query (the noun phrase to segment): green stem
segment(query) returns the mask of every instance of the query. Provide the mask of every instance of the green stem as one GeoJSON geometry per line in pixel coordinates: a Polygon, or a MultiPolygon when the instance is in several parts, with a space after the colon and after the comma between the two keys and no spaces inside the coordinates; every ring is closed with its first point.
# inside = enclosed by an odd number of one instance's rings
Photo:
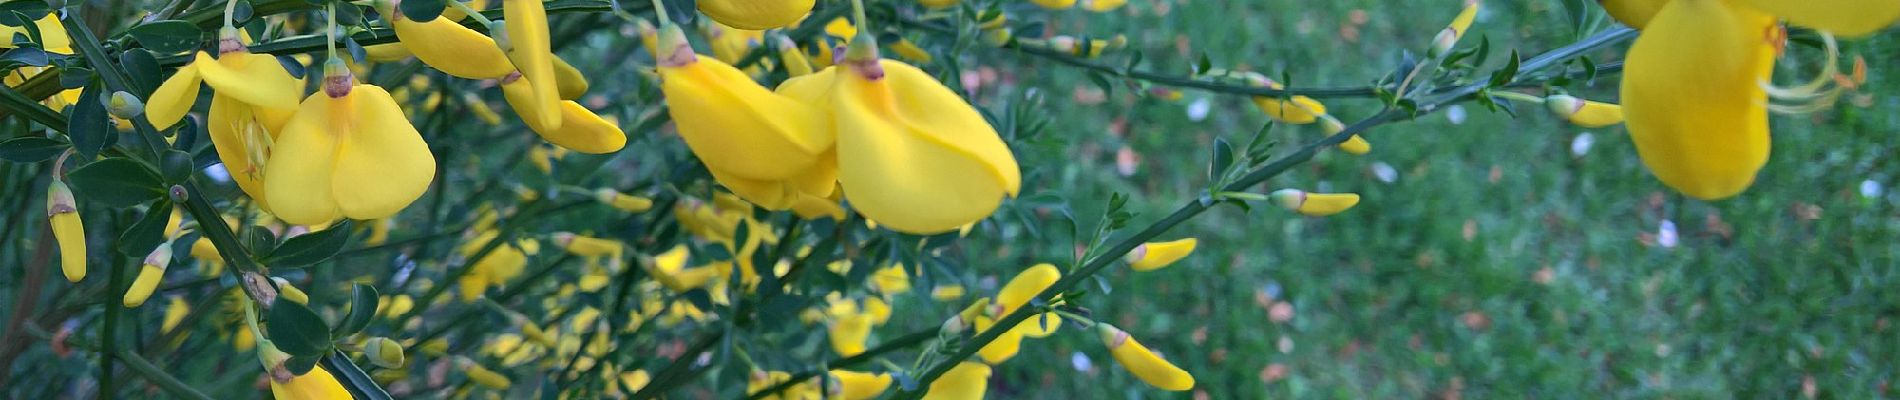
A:
{"type": "Polygon", "coordinates": [[[1492,91],[1488,93],[1492,96],[1516,101],[1538,104],[1544,104],[1545,98],[1512,91],[1501,91],[1492,91]]]}
{"type": "Polygon", "coordinates": [[[334,60],[338,59],[336,47],[336,32],[338,28],[336,23],[335,14],[335,6],[333,2],[326,5],[326,11],[327,27],[325,32],[327,55],[330,60],[334,60]]]}
{"type": "MultiPolygon", "coordinates": [[[[866,15],[865,8],[863,4],[863,0],[851,0],[852,11],[856,30],[861,33],[870,32],[870,25],[866,15]]],[[[868,36],[862,34],[859,36],[868,36]]]]}
{"type": "MultiPolygon", "coordinates": [[[[828,366],[832,369],[840,369],[854,366],[875,360],[879,360],[885,354],[926,342],[937,337],[938,332],[936,328],[931,328],[910,333],[885,342],[862,353],[853,356],[833,359],[822,364],[828,366]]],[[[748,395],[746,399],[755,400],[760,399],[777,394],[790,387],[827,371],[813,370],[809,370],[795,373],[787,380],[748,395]]],[[[894,371],[900,369],[895,366],[886,366],[894,371]]]]}
{"type": "Polygon", "coordinates": [[[466,4],[459,0],[443,0],[447,3],[461,11],[470,18],[473,18],[484,26],[492,26],[493,22],[479,11],[466,4]]]}
{"type": "Polygon", "coordinates": [[[674,22],[670,18],[670,16],[662,0],[651,0],[653,9],[662,27],[674,26],[674,22]]]}
{"type": "MultiPolygon", "coordinates": [[[[158,386],[169,394],[178,398],[204,400],[211,400],[211,397],[200,392],[165,372],[157,366],[134,353],[122,350],[111,353],[113,357],[123,361],[133,371],[141,375],[147,380],[158,386]]],[[[108,392],[101,393],[110,396],[108,392]]]]}
{"type": "Polygon", "coordinates": [[[235,29],[234,18],[235,10],[239,0],[227,0],[224,11],[224,28],[229,29],[235,29]]]}

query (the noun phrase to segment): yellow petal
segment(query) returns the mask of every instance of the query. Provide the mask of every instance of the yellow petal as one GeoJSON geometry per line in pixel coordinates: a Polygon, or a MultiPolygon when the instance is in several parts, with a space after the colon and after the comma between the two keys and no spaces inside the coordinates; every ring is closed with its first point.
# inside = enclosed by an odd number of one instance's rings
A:
{"type": "Polygon", "coordinates": [[[865,351],[866,345],[872,326],[872,316],[865,314],[853,314],[834,320],[828,330],[828,337],[833,349],[841,356],[853,356],[865,351]]]}
{"type": "Polygon", "coordinates": [[[1187,256],[1193,252],[1197,244],[1197,240],[1193,238],[1189,238],[1166,242],[1151,242],[1143,244],[1130,254],[1130,267],[1137,271],[1151,271],[1165,267],[1187,256]]]}
{"type": "Polygon", "coordinates": [[[1290,102],[1274,97],[1256,96],[1251,99],[1259,109],[1270,118],[1276,121],[1293,124],[1309,124],[1315,122],[1319,116],[1326,114],[1326,109],[1323,104],[1307,96],[1294,96],[1290,98],[1290,102]]]}
{"type": "Polygon", "coordinates": [[[266,161],[255,156],[267,156],[270,150],[267,143],[254,143],[251,139],[264,135],[273,136],[267,130],[261,116],[253,111],[258,109],[229,96],[214,94],[208,117],[207,132],[229,176],[243,192],[251,196],[263,210],[270,210],[263,184],[263,166],[255,165],[253,161],[266,161]]]}
{"type": "Polygon", "coordinates": [[[1305,201],[1298,207],[1297,211],[1307,216],[1328,216],[1348,210],[1359,202],[1361,196],[1351,193],[1334,194],[1308,193],[1305,201]]]}
{"type": "Polygon", "coordinates": [[[1762,85],[1772,73],[1775,51],[1769,39],[1778,29],[1773,16],[1717,0],[1676,0],[1661,9],[1629,50],[1621,89],[1626,125],[1647,168],[1665,184],[1689,196],[1709,201],[1729,197],[1746,190],[1768,158],[1770,145],[1766,109],[1767,97],[1762,85]]]}
{"type": "Polygon", "coordinates": [[[676,67],[661,66],[662,87],[671,116],[687,144],[708,167],[718,169],[740,178],[760,180],[782,180],[791,178],[817,162],[817,156],[831,146],[833,137],[825,132],[821,111],[791,98],[768,91],[738,70],[718,60],[702,57],[695,62],[676,67]]]}
{"type": "Polygon", "coordinates": [[[1366,140],[1360,135],[1354,134],[1345,141],[1338,145],[1339,149],[1347,153],[1355,155],[1363,155],[1368,153],[1372,150],[1370,142],[1366,140]]]}
{"type": "Polygon", "coordinates": [[[1894,25],[1900,18],[1900,2],[1889,0],[1734,0],[1734,3],[1751,7],[1786,19],[1792,24],[1830,32],[1838,35],[1851,37],[1864,36],[1894,25]]]}
{"type": "MultiPolygon", "coordinates": [[[[1076,4],[1077,0],[1032,0],[1032,3],[1043,8],[1051,10],[1062,10],[1070,8],[1076,4]]],[[[943,2],[946,0],[920,0],[927,4],[931,2],[943,2]]],[[[949,0],[948,4],[954,4],[956,0],[949,0]]]]}
{"type": "Polygon", "coordinates": [[[702,0],[697,3],[698,9],[719,23],[742,29],[760,30],[783,27],[797,21],[810,12],[815,4],[815,0],[702,0]]]}
{"type": "Polygon", "coordinates": [[[1621,105],[1585,100],[1566,95],[1554,95],[1546,98],[1545,103],[1552,112],[1564,117],[1568,121],[1579,126],[1593,128],[1608,126],[1622,123],[1625,117],[1621,105]]]}
{"type": "Polygon", "coordinates": [[[290,75],[276,58],[270,55],[235,52],[223,54],[214,60],[207,53],[200,51],[193,62],[203,80],[221,95],[229,96],[245,103],[263,107],[279,109],[296,109],[302,96],[303,82],[290,75]]]}
{"type": "Polygon", "coordinates": [[[991,367],[985,364],[971,361],[963,361],[931,383],[927,392],[923,397],[924,400],[983,400],[987,391],[987,386],[991,373],[991,367]]]}
{"type": "Polygon", "coordinates": [[[402,42],[392,42],[376,45],[365,46],[364,48],[369,60],[377,62],[393,62],[408,59],[414,55],[402,42]]]}
{"type": "MultiPolygon", "coordinates": [[[[1019,353],[1024,331],[1015,327],[1011,327],[977,351],[977,355],[989,364],[999,364],[1013,357],[1019,353]]],[[[991,328],[995,321],[989,316],[977,316],[974,322],[975,332],[983,332],[991,328]]]]}
{"type": "Polygon", "coordinates": [[[1098,324],[1098,331],[1103,341],[1110,349],[1112,357],[1127,370],[1141,380],[1157,388],[1172,391],[1183,391],[1191,389],[1195,383],[1194,378],[1188,373],[1154,354],[1147,348],[1124,332],[1108,324],[1098,324]]]}
{"type": "Polygon", "coordinates": [[[80,281],[87,275],[87,250],[83,222],[77,212],[65,212],[52,215],[49,219],[56,242],[60,250],[62,271],[68,280],[75,283],[80,281]]]}
{"type": "Polygon", "coordinates": [[[560,119],[560,98],[553,63],[547,17],[542,0],[504,0],[503,5],[508,39],[511,43],[506,56],[531,84],[542,121],[544,128],[559,128],[562,123],[560,119]]]}
{"type": "Polygon", "coordinates": [[[1096,12],[1105,12],[1117,9],[1125,5],[1128,0],[1091,0],[1082,2],[1082,8],[1089,11],[1096,12]]]}
{"type": "Polygon", "coordinates": [[[595,154],[603,154],[615,152],[624,147],[627,138],[618,126],[571,100],[564,100],[561,107],[563,124],[559,128],[552,131],[535,131],[544,139],[556,145],[582,153],[595,154]]]}
{"type": "Polygon", "coordinates": [[[553,57],[553,64],[560,98],[564,100],[577,100],[589,89],[589,82],[583,73],[564,60],[558,57],[553,57]]]}
{"type": "Polygon", "coordinates": [[[883,60],[881,64],[885,74],[881,80],[869,80],[854,71],[840,71],[834,100],[838,137],[839,179],[851,204],[868,218],[899,232],[925,234],[949,231],[989,216],[1005,196],[1013,196],[1021,186],[1017,163],[996,132],[968,103],[923,71],[897,61],[883,60]]]}
{"type": "Polygon", "coordinates": [[[780,181],[749,179],[743,178],[731,173],[709,166],[709,170],[714,178],[734,194],[739,196],[747,201],[769,210],[784,210],[792,207],[801,196],[797,189],[787,181],[780,181]]]}
{"type": "Polygon", "coordinates": [[[1599,4],[1603,7],[1605,11],[1620,22],[1637,29],[1643,29],[1649,22],[1670,0],[1598,0],[1599,4]]]}
{"type": "Polygon", "coordinates": [[[1049,312],[1033,316],[1026,320],[1016,325],[1012,330],[1028,338],[1042,338],[1050,336],[1057,332],[1062,325],[1063,319],[1058,313],[1053,312],[1049,312]]]}
{"type": "Polygon", "coordinates": [[[337,379],[323,368],[319,367],[312,369],[303,375],[293,377],[289,382],[279,383],[273,379],[270,384],[272,395],[279,400],[339,400],[352,398],[351,394],[343,387],[337,379]]]}
{"type": "MultiPolygon", "coordinates": [[[[415,57],[432,67],[450,75],[468,79],[492,79],[501,77],[515,71],[515,67],[494,40],[490,37],[446,18],[437,18],[427,22],[418,22],[399,17],[393,24],[396,35],[415,57]]],[[[512,30],[514,26],[511,20],[508,26],[512,30]]]]}
{"type": "Polygon", "coordinates": [[[829,373],[838,383],[842,390],[837,396],[842,400],[867,400],[875,398],[887,390],[890,386],[893,380],[890,375],[840,370],[834,370],[829,373]]]}
{"type": "Polygon", "coordinates": [[[198,96],[202,81],[195,63],[178,68],[176,72],[159,86],[146,103],[145,118],[157,129],[167,129],[178,122],[190,111],[198,96]]]}
{"type": "Polygon", "coordinates": [[[155,290],[163,278],[165,268],[147,264],[143,266],[133,283],[127,288],[121,303],[128,308],[136,308],[143,304],[155,290]]]}
{"type": "Polygon", "coordinates": [[[837,221],[841,221],[846,218],[845,212],[837,202],[821,197],[806,195],[800,195],[792,205],[792,211],[802,219],[830,218],[837,221]]]}
{"type": "Polygon", "coordinates": [[[345,131],[332,131],[343,137],[342,145],[338,148],[333,191],[339,208],[344,216],[355,219],[377,219],[393,216],[423,194],[428,188],[435,174],[435,161],[426,144],[395,103],[382,88],[371,85],[356,85],[346,99],[354,109],[355,118],[345,131]]]}
{"type": "Polygon", "coordinates": [[[997,303],[1003,306],[998,315],[1007,315],[1026,304],[1037,295],[1059,280],[1061,276],[1060,270],[1052,264],[1041,263],[1024,270],[1011,279],[1004,287],[1000,289],[996,297],[997,303]]]}

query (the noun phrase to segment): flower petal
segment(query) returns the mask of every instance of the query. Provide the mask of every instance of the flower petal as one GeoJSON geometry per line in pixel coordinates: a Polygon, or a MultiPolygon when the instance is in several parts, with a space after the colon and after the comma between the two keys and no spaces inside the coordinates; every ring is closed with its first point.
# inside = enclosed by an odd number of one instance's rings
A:
{"type": "Polygon", "coordinates": [[[201,51],[194,62],[205,82],[222,95],[229,96],[246,103],[265,107],[283,109],[296,109],[302,94],[303,83],[289,74],[274,56],[241,52],[227,53],[214,60],[206,53],[201,51]]]}
{"type": "Polygon", "coordinates": [[[815,4],[815,0],[702,0],[697,3],[698,9],[719,23],[743,29],[759,30],[783,27],[797,21],[810,12],[815,4]]]}
{"type": "Polygon", "coordinates": [[[354,114],[345,130],[334,132],[343,138],[336,154],[335,177],[331,183],[337,204],[343,215],[355,219],[375,219],[389,217],[402,210],[426,191],[435,174],[436,164],[427,144],[386,91],[374,85],[356,85],[345,98],[336,99],[338,106],[350,107],[354,114]]]}
{"type": "Polygon", "coordinates": [[[971,361],[963,361],[931,383],[923,399],[928,400],[984,400],[987,390],[987,385],[992,372],[990,366],[982,363],[971,361]]]}
{"type": "Polygon", "coordinates": [[[460,24],[449,18],[437,18],[427,22],[418,22],[399,17],[393,24],[395,33],[407,49],[427,65],[450,75],[468,79],[489,79],[498,78],[515,71],[515,67],[492,38],[460,24]]]}
{"type": "Polygon", "coordinates": [[[1603,7],[1605,11],[1620,22],[1637,29],[1643,29],[1649,22],[1670,0],[1599,0],[1599,4],[1603,7]]]}
{"type": "Polygon", "coordinates": [[[781,180],[790,178],[814,165],[817,156],[832,145],[831,137],[825,129],[822,112],[809,105],[767,90],[730,65],[702,56],[696,62],[678,67],[659,67],[669,112],[683,140],[707,166],[723,170],[737,177],[761,180],[781,180]]]}
{"type": "Polygon", "coordinates": [[[535,104],[540,107],[541,125],[551,128],[560,128],[559,93],[553,64],[548,21],[542,0],[505,0],[503,4],[507,33],[510,46],[507,57],[532,85],[535,95],[535,104]]]}
{"type": "Polygon", "coordinates": [[[197,64],[193,63],[178,68],[176,72],[159,86],[146,103],[145,118],[157,129],[162,130],[167,129],[178,122],[190,111],[198,96],[202,80],[198,72],[197,64]]]}
{"type": "MultiPolygon", "coordinates": [[[[262,179],[263,175],[262,166],[253,165],[252,146],[263,146],[257,143],[248,143],[254,130],[266,129],[253,110],[260,109],[220,93],[213,96],[208,117],[207,132],[230,178],[263,209],[270,211],[262,179]]],[[[264,151],[267,155],[268,149],[254,149],[264,151]]]]}
{"type": "Polygon", "coordinates": [[[1900,18],[1900,1],[1886,0],[1732,0],[1738,4],[1748,6],[1786,19],[1792,24],[1826,31],[1843,36],[1863,36],[1894,25],[1900,18]]]}
{"type": "Polygon", "coordinates": [[[1660,10],[1629,51],[1621,88],[1626,125],[1647,168],[1665,184],[1692,197],[1709,200],[1731,197],[1747,188],[1768,157],[1770,148],[1766,106],[1767,97],[1762,85],[1772,73],[1775,51],[1771,41],[1777,27],[1773,16],[1750,9],[1730,6],[1722,0],[1675,0],[1660,10]]]}
{"type": "Polygon", "coordinates": [[[955,229],[990,215],[1006,195],[1014,195],[1020,184],[1017,164],[994,130],[972,107],[925,73],[900,62],[885,60],[882,64],[886,74],[882,80],[870,81],[853,72],[842,72],[835,98],[839,175],[847,199],[869,219],[897,231],[911,233],[935,233],[955,229]]]}
{"type": "Polygon", "coordinates": [[[319,91],[308,97],[284,128],[275,144],[269,168],[265,170],[264,188],[267,198],[276,200],[271,203],[271,211],[279,219],[292,224],[315,224],[333,221],[341,215],[332,191],[332,176],[339,144],[339,133],[333,133],[346,128],[333,126],[336,120],[348,116],[331,114],[348,112],[331,105],[331,98],[319,91]]]}

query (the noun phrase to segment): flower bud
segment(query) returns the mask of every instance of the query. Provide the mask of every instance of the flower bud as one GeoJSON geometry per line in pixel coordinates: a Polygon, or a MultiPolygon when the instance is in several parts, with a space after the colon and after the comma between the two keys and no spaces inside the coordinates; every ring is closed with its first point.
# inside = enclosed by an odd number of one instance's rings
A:
{"type": "Polygon", "coordinates": [[[1467,0],[1465,7],[1446,28],[1440,31],[1434,38],[1428,53],[1428,57],[1436,58],[1453,48],[1456,44],[1468,30],[1480,6],[1479,0],[1467,0]]]}
{"type": "Polygon", "coordinates": [[[270,280],[275,283],[277,288],[279,297],[299,304],[307,305],[309,300],[308,295],[304,292],[289,283],[286,279],[279,277],[271,277],[270,280]]]}
{"type": "Polygon", "coordinates": [[[1128,254],[1126,258],[1132,268],[1137,271],[1151,271],[1165,267],[1187,256],[1193,252],[1197,244],[1197,238],[1188,238],[1173,241],[1144,243],[1128,254]]]}
{"type": "Polygon", "coordinates": [[[495,390],[506,390],[512,385],[511,381],[505,376],[473,362],[464,360],[463,371],[470,381],[485,387],[495,390]]]}
{"type": "Polygon", "coordinates": [[[366,341],[364,348],[364,354],[371,362],[380,367],[391,369],[401,368],[405,364],[403,348],[399,343],[384,337],[372,337],[366,341]]]}
{"type": "MultiPolygon", "coordinates": [[[[1337,145],[1339,149],[1353,155],[1363,155],[1370,152],[1371,148],[1370,143],[1358,135],[1354,134],[1345,141],[1337,145]]],[[[1335,118],[1329,115],[1322,115],[1319,119],[1324,132],[1329,136],[1343,132],[1346,128],[1342,122],[1335,118]]]]}
{"type": "Polygon", "coordinates": [[[76,203],[69,187],[59,179],[54,179],[48,190],[48,199],[47,212],[52,231],[61,253],[61,265],[63,273],[70,282],[80,282],[87,274],[87,252],[83,222],[77,212],[76,203]]]}
{"type": "Polygon", "coordinates": [[[125,119],[131,119],[142,115],[144,111],[144,106],[143,102],[131,93],[123,91],[117,91],[112,94],[107,106],[107,111],[114,117],[125,119]]]}
{"type": "Polygon", "coordinates": [[[322,87],[323,92],[331,98],[341,98],[348,95],[355,83],[353,75],[344,62],[337,58],[333,58],[325,63],[322,87]]]}
{"type": "Polygon", "coordinates": [[[140,272],[123,296],[122,303],[126,308],[134,308],[143,304],[156,289],[173,257],[173,247],[171,242],[167,241],[159,245],[144,258],[140,272]]]}
{"type": "Polygon", "coordinates": [[[595,191],[595,197],[597,201],[606,204],[623,211],[637,213],[649,210],[653,204],[653,200],[643,197],[624,194],[609,188],[600,188],[595,191]]]}
{"type": "Polygon", "coordinates": [[[552,235],[556,243],[561,245],[567,252],[582,257],[609,257],[618,258],[622,253],[623,246],[619,241],[578,235],[570,232],[557,232],[552,235]]]}
{"type": "Polygon", "coordinates": [[[1103,12],[1112,11],[1125,5],[1128,0],[1083,0],[1079,2],[1083,9],[1094,12],[1103,12]]]}
{"type": "Polygon", "coordinates": [[[1125,332],[1109,324],[1096,324],[1100,338],[1110,350],[1112,357],[1125,369],[1143,381],[1157,388],[1172,391],[1183,391],[1193,388],[1195,381],[1192,375],[1156,355],[1125,332]]]}
{"type": "Polygon", "coordinates": [[[940,325],[939,338],[955,337],[961,334],[964,330],[969,327],[961,315],[954,315],[940,325]]]}
{"type": "Polygon", "coordinates": [[[789,77],[798,77],[812,74],[814,69],[810,59],[805,52],[801,49],[788,37],[777,36],[777,49],[782,63],[789,77]]]}
{"type": "Polygon", "coordinates": [[[1585,100],[1566,95],[1553,95],[1545,98],[1545,104],[1550,111],[1576,125],[1588,128],[1596,128],[1623,123],[1624,117],[1621,105],[1585,100]]]}
{"type": "Polygon", "coordinates": [[[835,319],[828,328],[828,337],[833,349],[841,356],[847,357],[857,355],[865,351],[867,342],[872,326],[872,316],[861,313],[855,313],[835,319]]]}
{"type": "Polygon", "coordinates": [[[1356,205],[1360,200],[1359,195],[1350,193],[1330,194],[1305,192],[1297,189],[1283,189],[1274,192],[1270,195],[1271,199],[1284,208],[1295,211],[1308,216],[1327,216],[1339,213],[1349,209],[1356,205]]]}

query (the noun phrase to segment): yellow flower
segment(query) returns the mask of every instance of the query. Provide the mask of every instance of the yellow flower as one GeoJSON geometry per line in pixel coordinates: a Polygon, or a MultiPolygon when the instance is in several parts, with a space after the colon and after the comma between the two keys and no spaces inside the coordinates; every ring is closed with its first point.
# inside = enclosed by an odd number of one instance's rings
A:
{"type": "Polygon", "coordinates": [[[1172,391],[1183,391],[1191,389],[1195,382],[1193,376],[1156,355],[1126,333],[1109,324],[1096,324],[1099,336],[1109,349],[1113,358],[1129,372],[1148,384],[1160,389],[1172,391]]]}
{"type": "Polygon", "coordinates": [[[160,333],[168,333],[178,326],[190,312],[190,305],[181,296],[170,296],[161,321],[160,333]]]}
{"type": "Polygon", "coordinates": [[[1083,9],[1094,12],[1105,12],[1117,9],[1125,5],[1128,0],[1082,0],[1080,3],[1083,9]]]}
{"type": "Polygon", "coordinates": [[[122,304],[127,308],[135,308],[143,304],[156,289],[171,261],[173,252],[172,244],[169,240],[159,245],[144,258],[140,272],[124,294],[122,304]]]}
{"type": "Polygon", "coordinates": [[[1059,280],[1061,276],[1060,270],[1052,264],[1041,263],[1024,270],[1011,279],[997,294],[996,303],[1000,306],[995,315],[1006,315],[1027,304],[1037,295],[1059,280]]]}
{"type": "Polygon", "coordinates": [[[815,71],[812,61],[806,53],[795,44],[790,38],[783,36],[777,36],[777,48],[780,59],[789,77],[794,78],[811,74],[815,71]]]}
{"type": "MultiPolygon", "coordinates": [[[[991,125],[971,105],[926,72],[899,61],[877,59],[866,37],[856,40],[843,70],[836,69],[831,102],[837,131],[837,158],[840,180],[846,197],[866,218],[898,232],[929,234],[957,229],[989,216],[1006,196],[1014,197],[1021,187],[1017,161],[991,125]]],[[[824,71],[801,79],[826,76],[824,71]]]]}
{"type": "Polygon", "coordinates": [[[332,400],[349,399],[353,396],[345,389],[337,379],[323,368],[319,367],[312,369],[304,375],[295,376],[284,382],[280,382],[274,378],[269,381],[273,397],[279,400],[332,400]]]}
{"type": "MultiPolygon", "coordinates": [[[[1019,352],[1024,332],[1013,327],[1002,333],[978,351],[977,355],[989,364],[999,364],[1011,358],[1019,352]]],[[[991,328],[996,321],[991,316],[977,316],[973,324],[977,332],[982,332],[991,328]]]]}
{"type": "Polygon", "coordinates": [[[402,367],[405,363],[402,345],[384,337],[372,337],[365,342],[363,354],[379,367],[394,369],[402,367]]]}
{"type": "Polygon", "coordinates": [[[619,258],[623,252],[624,246],[618,241],[580,235],[569,232],[557,232],[552,235],[554,242],[561,245],[565,251],[580,257],[593,258],[602,257],[619,258]]]}
{"type": "MultiPolygon", "coordinates": [[[[513,72],[516,68],[494,39],[461,24],[450,18],[436,18],[427,22],[417,22],[402,16],[394,6],[390,4],[384,15],[395,15],[392,25],[398,39],[417,58],[427,65],[450,75],[467,79],[496,79],[513,72]]],[[[456,7],[448,9],[460,12],[456,7]]],[[[513,28],[512,19],[508,27],[513,28]]]]}
{"type": "MultiPolygon", "coordinates": [[[[1255,96],[1251,98],[1256,107],[1271,119],[1278,122],[1294,124],[1311,124],[1327,113],[1326,107],[1318,101],[1307,96],[1293,96],[1283,99],[1279,97],[1263,96],[1255,96]]],[[[1278,82],[1257,73],[1247,73],[1246,80],[1253,86],[1277,90],[1281,90],[1285,87],[1278,82]]]]}
{"type": "Polygon", "coordinates": [[[276,287],[279,291],[279,298],[300,304],[308,304],[310,298],[306,293],[289,283],[287,279],[279,277],[271,277],[270,280],[275,283],[276,287]]]}
{"type": "Polygon", "coordinates": [[[872,315],[861,313],[852,313],[833,320],[828,330],[828,335],[830,343],[835,351],[841,356],[846,357],[856,355],[865,351],[873,320],[872,315]]]}
{"type": "MultiPolygon", "coordinates": [[[[62,23],[58,20],[58,12],[50,12],[33,22],[41,37],[41,48],[47,52],[68,55],[74,54],[70,44],[70,38],[62,23]]],[[[0,36],[7,40],[0,40],[0,48],[17,48],[12,38],[29,36],[25,27],[17,27],[0,25],[0,36]]]]}
{"type": "Polygon", "coordinates": [[[624,147],[627,138],[617,125],[603,118],[574,101],[556,99],[559,113],[551,118],[556,125],[547,125],[549,118],[542,115],[543,109],[539,104],[537,86],[523,74],[510,73],[500,79],[505,99],[531,129],[550,143],[575,151],[592,154],[603,154],[617,151],[624,147]]]}
{"type": "Polygon", "coordinates": [[[1188,238],[1166,242],[1149,242],[1141,245],[1127,255],[1131,268],[1137,271],[1151,271],[1165,267],[1187,256],[1193,252],[1197,244],[1197,240],[1193,238],[1188,238]]]}
{"type": "Polygon", "coordinates": [[[1315,193],[1310,193],[1295,189],[1282,189],[1271,193],[1271,198],[1282,207],[1309,216],[1321,217],[1335,214],[1348,210],[1358,203],[1360,199],[1359,195],[1350,193],[1337,194],[1315,193]]]}
{"type": "Polygon", "coordinates": [[[797,21],[810,12],[815,4],[815,0],[705,0],[697,2],[698,9],[719,23],[743,29],[759,30],[784,27],[797,21]]]}
{"type": "Polygon", "coordinates": [[[564,113],[558,86],[551,47],[547,16],[542,0],[503,0],[506,35],[510,43],[506,50],[507,57],[530,85],[533,100],[531,104],[516,105],[518,112],[524,106],[530,106],[535,109],[532,113],[522,113],[524,118],[538,117],[540,128],[539,132],[562,129],[564,113]]]}
{"type": "Polygon", "coordinates": [[[561,99],[566,100],[576,100],[583,96],[589,87],[589,82],[581,71],[556,55],[552,60],[555,71],[557,90],[561,99]]]}
{"type": "Polygon", "coordinates": [[[837,385],[841,390],[829,398],[844,400],[867,400],[875,398],[887,390],[890,386],[893,380],[889,374],[874,374],[870,373],[840,370],[833,370],[829,372],[831,379],[837,380],[837,385]]]}
{"type": "Polygon", "coordinates": [[[506,390],[512,385],[511,381],[505,376],[473,362],[466,362],[463,371],[469,380],[475,383],[488,388],[496,390],[506,390]]]}
{"type": "Polygon", "coordinates": [[[624,194],[609,188],[601,188],[596,190],[595,195],[595,200],[626,212],[643,212],[651,208],[653,204],[653,200],[643,197],[635,196],[624,194]]]}
{"type": "MultiPolygon", "coordinates": [[[[472,302],[483,294],[488,287],[504,285],[522,273],[527,263],[527,256],[538,253],[539,243],[530,239],[518,239],[512,244],[503,244],[469,267],[471,270],[459,279],[462,298],[464,302],[472,302]]],[[[462,257],[471,257],[500,234],[495,231],[485,231],[459,249],[462,257]]]]}
{"type": "Polygon", "coordinates": [[[820,111],[791,97],[767,90],[736,69],[718,60],[701,58],[693,54],[676,26],[667,26],[662,33],[661,48],[670,55],[664,56],[659,69],[668,108],[682,138],[719,181],[735,193],[767,209],[780,210],[790,208],[801,188],[820,196],[828,194],[832,183],[821,174],[813,176],[812,171],[832,146],[833,141],[820,111]],[[805,184],[793,185],[790,181],[806,176],[805,184]]]}
{"type": "MultiPolygon", "coordinates": [[[[1371,151],[1371,144],[1359,135],[1355,134],[1348,138],[1345,142],[1340,143],[1337,147],[1341,150],[1354,155],[1363,155],[1371,151]]],[[[1319,118],[1321,126],[1326,135],[1330,136],[1342,132],[1346,129],[1345,125],[1337,119],[1329,115],[1320,115],[1319,118]]]]}
{"type": "Polygon", "coordinates": [[[930,295],[934,299],[941,301],[948,301],[957,299],[962,297],[967,293],[963,285],[951,283],[952,284],[940,284],[934,287],[930,295]]]}
{"type": "Polygon", "coordinates": [[[48,190],[47,214],[54,237],[60,251],[62,272],[70,282],[77,283],[87,275],[87,249],[83,223],[77,211],[75,200],[69,187],[59,179],[54,178],[48,190]]]}
{"type": "Polygon", "coordinates": [[[971,361],[963,361],[931,383],[923,399],[928,400],[983,400],[987,391],[987,386],[991,372],[991,367],[985,364],[971,361]]]}
{"type": "Polygon", "coordinates": [[[178,122],[192,107],[198,96],[200,83],[209,84],[214,90],[206,128],[220,159],[233,181],[265,210],[273,210],[263,184],[269,162],[275,151],[274,145],[297,109],[304,84],[288,73],[277,59],[271,55],[249,53],[239,40],[235,30],[227,28],[221,35],[221,54],[215,59],[205,52],[196,53],[196,58],[161,84],[147,102],[145,116],[157,129],[166,129],[178,122]]]}
{"type": "Polygon", "coordinates": [[[325,90],[309,96],[285,127],[273,155],[272,167],[266,170],[264,192],[272,199],[271,212],[287,223],[303,225],[326,223],[341,217],[356,219],[378,219],[393,216],[423,194],[434,177],[435,161],[426,144],[386,91],[374,85],[352,85],[350,75],[336,62],[326,66],[325,90]]]}
{"type": "Polygon", "coordinates": [[[1624,121],[1624,114],[1622,109],[1619,105],[1586,100],[1566,95],[1553,95],[1545,98],[1544,103],[1551,112],[1563,117],[1568,121],[1579,126],[1590,128],[1595,128],[1619,124],[1624,121]]]}
{"type": "Polygon", "coordinates": [[[909,275],[902,264],[894,264],[874,271],[871,277],[872,281],[870,285],[873,291],[889,296],[907,293],[912,288],[909,279],[909,275]]]}
{"type": "Polygon", "coordinates": [[[1465,6],[1447,27],[1435,36],[1427,56],[1437,57],[1449,50],[1468,32],[1470,26],[1474,20],[1477,12],[1480,8],[1480,2],[1476,0],[1467,0],[1465,6]]]}

